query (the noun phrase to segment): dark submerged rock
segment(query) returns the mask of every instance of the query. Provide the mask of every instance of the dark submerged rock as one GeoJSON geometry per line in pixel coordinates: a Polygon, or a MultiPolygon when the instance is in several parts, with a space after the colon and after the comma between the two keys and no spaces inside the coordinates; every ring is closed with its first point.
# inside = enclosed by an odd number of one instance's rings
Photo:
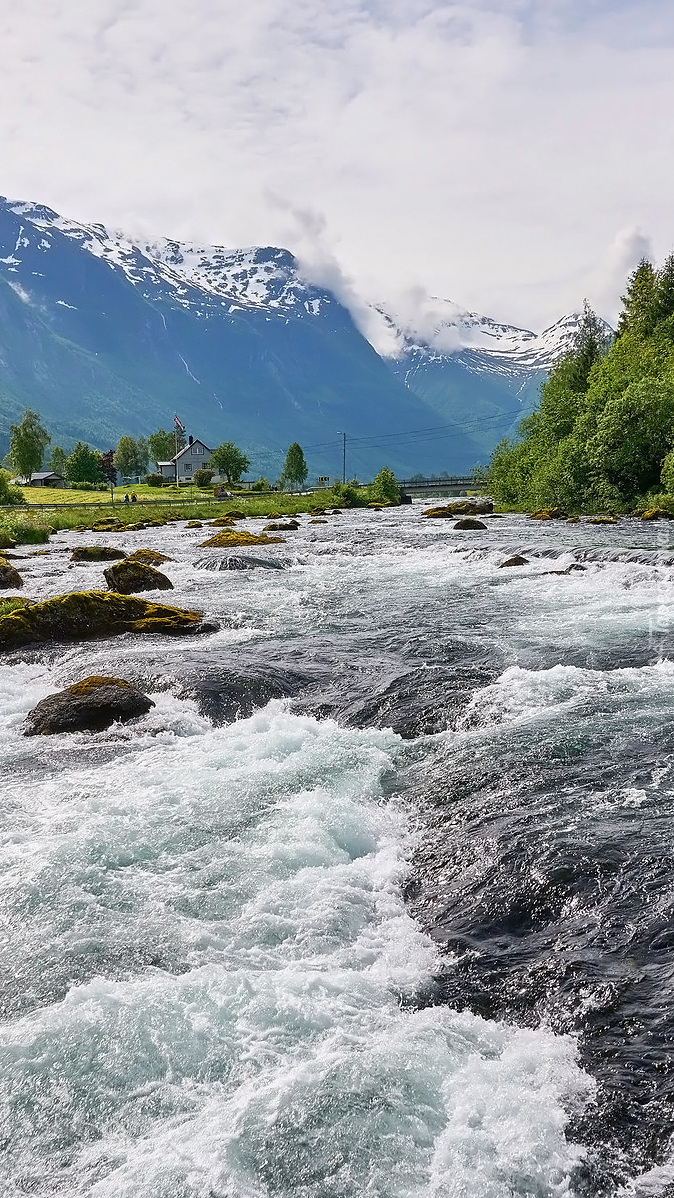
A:
{"type": "Polygon", "coordinates": [[[499,568],[516,567],[529,564],[529,560],[519,555],[515,554],[507,559],[500,563],[499,568]]]}
{"type": "Polygon", "coordinates": [[[230,570],[237,571],[257,569],[269,569],[280,570],[284,568],[283,563],[277,561],[241,556],[228,555],[223,557],[210,557],[201,559],[194,563],[196,568],[217,571],[230,570]]]}
{"type": "Polygon", "coordinates": [[[101,731],[117,721],[125,722],[148,712],[155,704],[145,695],[125,680],[102,676],[93,676],[75,684],[40,701],[27,717],[24,735],[45,735],[82,730],[101,731]]]}
{"type": "Polygon", "coordinates": [[[454,525],[454,530],[485,530],[486,532],[488,526],[483,522],[472,517],[464,517],[456,522],[454,525]]]}
{"type": "Polygon", "coordinates": [[[104,570],[104,575],[109,588],[119,594],[126,595],[145,590],[164,590],[173,589],[173,585],[166,575],[150,566],[138,561],[128,559],[104,570]]]}

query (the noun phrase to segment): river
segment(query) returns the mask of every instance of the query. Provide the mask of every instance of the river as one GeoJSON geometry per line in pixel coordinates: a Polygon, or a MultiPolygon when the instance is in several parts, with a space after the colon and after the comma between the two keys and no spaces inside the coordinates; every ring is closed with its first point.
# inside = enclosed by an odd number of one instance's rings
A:
{"type": "MultiPolygon", "coordinates": [[[[114,537],[124,549],[160,548],[175,591],[156,598],[209,612],[221,629],[199,638],[126,637],[7,656],[0,661],[0,722],[2,726],[0,1066],[3,1195],[105,1198],[653,1198],[674,1194],[672,1047],[674,645],[672,639],[674,528],[628,519],[615,526],[537,524],[522,515],[486,518],[486,531],[459,532],[414,506],[345,512],[287,534],[287,543],[233,551],[283,568],[219,569],[227,552],[198,548],[205,532],[179,524],[114,537]],[[115,674],[140,684],[157,704],[146,717],[104,732],[25,740],[22,720],[40,698],[90,674],[115,674]],[[526,567],[500,568],[513,552],[530,559],[526,567]]],[[[21,549],[24,593],[36,598],[103,585],[102,564],[70,565],[72,546],[107,542],[104,534],[71,532],[53,537],[48,554],[21,549]]]]}

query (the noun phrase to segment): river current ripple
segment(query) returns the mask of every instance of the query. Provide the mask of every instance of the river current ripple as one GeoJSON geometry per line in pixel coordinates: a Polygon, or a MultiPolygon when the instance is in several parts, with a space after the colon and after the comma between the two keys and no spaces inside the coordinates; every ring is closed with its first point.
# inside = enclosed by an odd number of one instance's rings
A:
{"type": "MultiPolygon", "coordinates": [[[[198,639],[123,638],[6,656],[0,663],[3,800],[0,811],[0,1179],[6,1196],[88,1195],[94,1198],[620,1198],[674,1194],[672,1047],[674,647],[674,528],[627,520],[616,526],[536,525],[524,517],[493,517],[485,532],[459,532],[413,507],[346,513],[289,533],[287,543],[249,552],[283,569],[219,570],[226,553],[198,548],[204,532],[179,525],[124,535],[121,547],[163,549],[175,603],[197,607],[220,621],[220,631],[198,639]],[[141,684],[157,704],[141,721],[101,733],[25,740],[21,723],[38,698],[91,673],[113,673],[141,684]],[[514,551],[530,559],[524,568],[499,568],[514,551]]],[[[22,549],[25,593],[35,598],[103,585],[101,565],[71,566],[72,545],[106,541],[104,535],[67,533],[52,540],[47,555],[22,549]]]]}

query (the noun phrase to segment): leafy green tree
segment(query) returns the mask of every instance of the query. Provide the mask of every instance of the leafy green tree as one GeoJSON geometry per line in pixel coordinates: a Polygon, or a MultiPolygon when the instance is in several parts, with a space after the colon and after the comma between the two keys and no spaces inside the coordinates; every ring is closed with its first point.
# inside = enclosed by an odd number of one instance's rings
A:
{"type": "Polygon", "coordinates": [[[674,383],[654,379],[645,379],[629,385],[622,395],[608,403],[599,417],[595,434],[588,445],[588,453],[595,470],[628,499],[645,492],[659,481],[664,461],[674,442],[674,383]]]}
{"type": "Polygon", "coordinates": [[[643,257],[628,279],[626,294],[621,299],[623,306],[618,325],[617,335],[622,336],[628,329],[641,337],[646,337],[652,332],[657,320],[657,301],[656,274],[652,263],[643,257]]]}
{"type": "Polygon", "coordinates": [[[257,492],[271,491],[271,483],[269,479],[261,475],[259,479],[252,485],[251,490],[257,492]]]}
{"type": "Polygon", "coordinates": [[[294,442],[289,446],[280,480],[282,486],[291,488],[295,487],[300,488],[308,476],[308,469],[302,449],[298,442],[294,442]]]}
{"type": "Polygon", "coordinates": [[[136,468],[137,462],[136,441],[131,437],[127,435],[120,437],[114,453],[114,466],[122,477],[129,477],[138,473],[136,468]]]}
{"type": "Polygon", "coordinates": [[[66,462],[66,477],[71,482],[84,482],[101,483],[105,481],[100,466],[100,460],[101,456],[99,452],[91,448],[86,444],[78,441],[66,462]]]}
{"type": "Polygon", "coordinates": [[[239,482],[242,474],[249,470],[250,460],[233,442],[227,441],[218,446],[212,453],[209,464],[215,467],[218,473],[224,476],[228,484],[233,484],[239,482]]]}
{"type": "Polygon", "coordinates": [[[147,440],[142,437],[135,439],[127,435],[120,438],[114,454],[114,464],[119,473],[124,477],[143,476],[147,471],[149,456],[149,448],[147,440]]]}
{"type": "MultiPolygon", "coordinates": [[[[161,461],[170,461],[176,453],[176,434],[172,431],[161,428],[147,439],[150,457],[157,465],[161,461]]],[[[185,437],[181,430],[177,430],[177,450],[185,447],[185,437]]]]}
{"type": "Polygon", "coordinates": [[[52,449],[49,462],[49,469],[55,473],[57,473],[65,477],[66,471],[67,454],[62,447],[55,445],[52,449]]]}
{"type": "Polygon", "coordinates": [[[23,478],[29,479],[32,473],[39,471],[42,465],[45,451],[51,439],[49,434],[44,427],[38,414],[27,408],[20,423],[10,425],[10,448],[9,453],[13,470],[23,478]]]}
{"type": "Polygon", "coordinates": [[[379,472],[368,489],[368,496],[371,502],[390,502],[396,504],[400,503],[400,488],[392,471],[387,467],[383,467],[379,472]]]}

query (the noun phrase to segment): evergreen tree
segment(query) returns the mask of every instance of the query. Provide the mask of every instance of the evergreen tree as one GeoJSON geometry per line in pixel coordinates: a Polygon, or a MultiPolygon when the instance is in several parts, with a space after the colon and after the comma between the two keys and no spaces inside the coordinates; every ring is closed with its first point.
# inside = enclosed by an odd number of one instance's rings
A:
{"type": "Polygon", "coordinates": [[[9,454],[13,470],[23,478],[29,479],[32,473],[39,471],[42,465],[45,450],[51,439],[38,414],[28,408],[24,413],[22,420],[18,425],[10,424],[10,447],[9,454]]]}
{"type": "Polygon", "coordinates": [[[611,337],[606,327],[589,305],[584,299],[582,314],[578,329],[575,335],[572,348],[567,360],[566,382],[570,389],[577,393],[584,393],[587,389],[590,372],[595,363],[603,357],[609,348],[611,337]]]}
{"type": "Polygon", "coordinates": [[[227,441],[218,446],[211,454],[210,463],[220,474],[225,476],[226,481],[230,484],[238,483],[242,474],[247,471],[250,465],[250,460],[233,442],[227,441]]]}
{"type": "Polygon", "coordinates": [[[657,296],[656,291],[656,274],[652,263],[647,258],[642,258],[638,265],[629,277],[626,294],[621,297],[623,309],[619,318],[617,335],[622,336],[625,332],[630,331],[641,337],[647,337],[652,331],[657,320],[656,311],[657,296]]]}
{"type": "Polygon", "coordinates": [[[49,462],[49,469],[54,472],[59,474],[65,477],[66,473],[66,469],[67,455],[65,451],[62,447],[55,445],[52,450],[49,462]]]}
{"type": "Polygon", "coordinates": [[[70,482],[94,482],[99,483],[105,481],[100,466],[101,454],[97,451],[92,449],[84,443],[78,441],[72,452],[67,459],[66,466],[66,476],[70,482]]]}
{"type": "Polygon", "coordinates": [[[655,306],[655,317],[657,323],[674,315],[674,253],[670,253],[656,275],[655,306]]]}
{"type": "Polygon", "coordinates": [[[308,469],[301,446],[296,442],[289,446],[280,480],[283,487],[301,487],[308,475],[308,469]]]}

